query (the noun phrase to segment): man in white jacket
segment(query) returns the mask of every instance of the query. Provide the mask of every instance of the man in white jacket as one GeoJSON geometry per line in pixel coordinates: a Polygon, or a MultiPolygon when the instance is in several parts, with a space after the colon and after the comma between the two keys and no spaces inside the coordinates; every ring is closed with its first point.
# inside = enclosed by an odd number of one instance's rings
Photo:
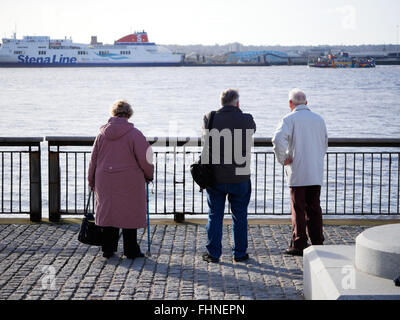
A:
{"type": "Polygon", "coordinates": [[[320,205],[320,193],[323,182],[324,159],[328,146],[328,139],[326,126],[322,117],[311,111],[307,105],[306,95],[299,89],[292,89],[289,94],[289,104],[291,112],[282,119],[272,139],[275,154],[279,163],[284,164],[288,184],[290,188],[292,222],[293,230],[291,246],[285,252],[292,255],[303,255],[303,249],[308,246],[307,240],[309,236],[312,245],[322,245],[324,240],[323,234],[322,213],[320,205]]]}

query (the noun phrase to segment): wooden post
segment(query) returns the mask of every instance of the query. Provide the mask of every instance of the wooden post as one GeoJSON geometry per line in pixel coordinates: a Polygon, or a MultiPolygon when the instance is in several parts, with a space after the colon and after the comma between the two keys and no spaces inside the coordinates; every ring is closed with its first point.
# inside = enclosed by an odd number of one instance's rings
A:
{"type": "Polygon", "coordinates": [[[40,222],[42,217],[42,205],[41,182],[41,159],[40,146],[39,150],[34,152],[31,151],[29,154],[30,170],[30,220],[33,222],[40,222]]]}
{"type": "Polygon", "coordinates": [[[60,180],[59,157],[59,152],[49,151],[49,159],[48,163],[49,167],[49,220],[52,222],[60,222],[60,180]]]}

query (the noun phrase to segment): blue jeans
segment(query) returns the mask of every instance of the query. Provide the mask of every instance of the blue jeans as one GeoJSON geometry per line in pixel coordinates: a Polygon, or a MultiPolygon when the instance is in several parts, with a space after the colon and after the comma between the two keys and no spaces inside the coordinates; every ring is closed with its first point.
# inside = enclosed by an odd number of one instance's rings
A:
{"type": "Polygon", "coordinates": [[[250,199],[251,191],[251,182],[249,179],[248,181],[240,183],[217,184],[207,189],[207,198],[209,209],[208,223],[206,226],[208,237],[208,241],[206,245],[209,254],[215,258],[219,258],[222,253],[222,233],[224,213],[226,196],[228,196],[228,200],[231,206],[232,218],[232,233],[234,245],[232,249],[232,252],[235,258],[240,258],[246,255],[248,245],[247,222],[247,210],[250,199]]]}

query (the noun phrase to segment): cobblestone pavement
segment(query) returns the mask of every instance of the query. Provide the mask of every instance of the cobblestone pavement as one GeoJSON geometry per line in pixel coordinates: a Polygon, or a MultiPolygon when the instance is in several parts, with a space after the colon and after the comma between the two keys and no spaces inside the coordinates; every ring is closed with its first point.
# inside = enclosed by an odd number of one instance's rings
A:
{"type": "MultiPolygon", "coordinates": [[[[60,224],[41,223],[43,224],[0,224],[0,299],[106,299],[161,299],[170,300],[189,299],[193,300],[202,299],[302,299],[303,275],[302,257],[294,257],[282,254],[290,242],[291,226],[283,224],[259,225],[249,225],[249,260],[245,262],[234,262],[230,249],[232,245],[231,225],[224,225],[223,244],[223,253],[220,263],[216,264],[204,262],[200,256],[205,250],[206,234],[204,225],[192,224],[160,224],[151,226],[152,256],[145,258],[127,259],[122,254],[122,238],[120,240],[118,253],[108,260],[102,257],[101,248],[82,244],[77,239],[79,225],[70,223],[60,224]]],[[[325,244],[353,244],[356,236],[367,227],[351,225],[333,226],[328,224],[325,228],[325,244]]],[[[147,235],[138,229],[138,235],[143,253],[147,248],[147,235]]]]}

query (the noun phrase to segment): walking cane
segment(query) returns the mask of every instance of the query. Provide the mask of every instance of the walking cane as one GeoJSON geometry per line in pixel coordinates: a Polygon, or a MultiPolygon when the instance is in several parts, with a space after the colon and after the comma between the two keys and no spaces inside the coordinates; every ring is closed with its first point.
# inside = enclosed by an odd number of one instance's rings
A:
{"type": "Polygon", "coordinates": [[[146,189],[147,207],[147,231],[148,245],[148,249],[146,253],[146,256],[150,257],[151,256],[150,243],[150,228],[149,211],[149,183],[146,183],[146,189]]]}

